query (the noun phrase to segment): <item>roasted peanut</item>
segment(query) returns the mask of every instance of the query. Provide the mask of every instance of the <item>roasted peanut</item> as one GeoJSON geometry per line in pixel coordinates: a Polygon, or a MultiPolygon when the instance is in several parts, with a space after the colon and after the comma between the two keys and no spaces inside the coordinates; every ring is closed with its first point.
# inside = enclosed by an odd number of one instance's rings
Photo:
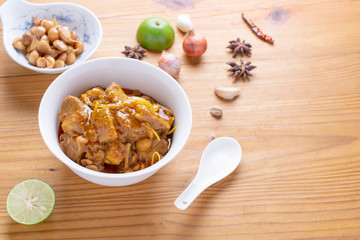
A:
{"type": "Polygon", "coordinates": [[[136,143],[136,149],[140,151],[147,151],[150,147],[152,142],[151,139],[147,138],[143,138],[139,140],[136,143]]]}
{"type": "Polygon", "coordinates": [[[92,165],[93,163],[91,160],[87,159],[81,159],[81,161],[80,161],[83,166],[92,165]]]}
{"type": "Polygon", "coordinates": [[[135,171],[140,170],[140,166],[141,166],[139,162],[138,164],[133,167],[133,171],[135,171]]]}
{"type": "Polygon", "coordinates": [[[98,168],[94,165],[87,165],[86,168],[96,171],[98,171],[98,168]]]}
{"type": "Polygon", "coordinates": [[[131,162],[129,163],[133,164],[137,161],[138,157],[139,156],[135,153],[132,155],[131,162]]]}

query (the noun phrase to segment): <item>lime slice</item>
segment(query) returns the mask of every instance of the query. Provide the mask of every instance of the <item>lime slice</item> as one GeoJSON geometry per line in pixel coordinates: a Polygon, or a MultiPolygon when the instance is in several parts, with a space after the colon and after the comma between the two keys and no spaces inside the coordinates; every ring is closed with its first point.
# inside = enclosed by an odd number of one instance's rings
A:
{"type": "Polygon", "coordinates": [[[48,218],[52,212],[54,208],[55,202],[55,194],[53,190],[46,182],[36,179],[29,179],[18,184],[12,189],[8,196],[7,201],[7,210],[11,218],[15,221],[21,224],[28,225],[33,225],[41,222],[48,218]]]}

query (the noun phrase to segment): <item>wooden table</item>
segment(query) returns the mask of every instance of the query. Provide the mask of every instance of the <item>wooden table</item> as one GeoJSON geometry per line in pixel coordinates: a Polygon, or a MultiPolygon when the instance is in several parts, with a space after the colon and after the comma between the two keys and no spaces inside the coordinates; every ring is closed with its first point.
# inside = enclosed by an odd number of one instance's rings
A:
{"type": "MultiPolygon", "coordinates": [[[[136,44],[135,34],[139,23],[147,17],[158,16],[166,18],[174,27],[179,13],[190,13],[197,31],[207,38],[208,50],[201,59],[193,60],[186,57],[182,49],[183,34],[176,30],[176,41],[169,51],[181,57],[183,65],[179,81],[189,98],[193,112],[193,125],[190,137],[185,147],[175,159],[151,178],[132,186],[122,187],[106,187],[87,182],[75,174],[53,156],[43,142],[39,132],[37,118],[38,108],[42,95],[57,75],[44,75],[27,70],[11,60],[4,50],[1,30],[0,59],[0,239],[215,239],[275,239],[342,239],[349,240],[360,239],[360,2],[347,0],[261,1],[199,0],[187,8],[173,8],[169,0],[99,1],[73,0],[93,11],[100,19],[103,29],[103,41],[93,58],[120,56],[124,46],[136,44]],[[203,192],[186,211],[178,210],[172,203],[195,176],[202,152],[211,139],[222,136],[235,137],[243,148],[243,157],[240,165],[233,174],[203,192]],[[52,186],[56,194],[56,204],[53,214],[44,222],[34,226],[23,226],[12,221],[6,210],[6,197],[14,185],[28,178],[42,179],[52,186]],[[232,81],[226,62],[234,60],[226,44],[237,37],[253,44],[253,56],[243,58],[257,66],[250,81],[232,81]],[[273,46],[262,41],[254,35],[241,19],[242,11],[264,31],[276,40],[273,46]],[[233,101],[225,102],[215,96],[213,90],[215,86],[230,86],[241,88],[241,95],[233,101]],[[215,105],[221,106],[224,112],[221,120],[212,117],[208,110],[215,105]]],[[[156,65],[160,53],[149,52],[143,60],[156,65]]],[[[47,0],[33,0],[40,3],[47,0]]]]}

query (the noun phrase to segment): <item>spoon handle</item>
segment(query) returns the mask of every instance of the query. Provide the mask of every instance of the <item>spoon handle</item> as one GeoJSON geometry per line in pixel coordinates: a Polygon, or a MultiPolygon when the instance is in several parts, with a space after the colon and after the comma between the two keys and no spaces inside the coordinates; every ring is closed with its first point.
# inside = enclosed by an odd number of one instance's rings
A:
{"type": "Polygon", "coordinates": [[[208,186],[201,184],[194,178],[194,179],[190,184],[183,192],[175,201],[174,203],[177,208],[181,210],[184,210],[198,197],[208,186]]]}

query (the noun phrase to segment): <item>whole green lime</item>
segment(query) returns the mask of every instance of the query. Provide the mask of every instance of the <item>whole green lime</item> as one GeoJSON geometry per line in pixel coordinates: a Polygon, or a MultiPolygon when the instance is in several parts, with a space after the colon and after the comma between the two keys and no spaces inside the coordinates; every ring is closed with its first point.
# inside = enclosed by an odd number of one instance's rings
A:
{"type": "Polygon", "coordinates": [[[137,41],[145,48],[149,50],[158,51],[165,50],[171,47],[174,41],[175,35],[173,28],[168,21],[162,18],[158,17],[153,17],[145,19],[138,28],[137,33],[137,41]]]}

